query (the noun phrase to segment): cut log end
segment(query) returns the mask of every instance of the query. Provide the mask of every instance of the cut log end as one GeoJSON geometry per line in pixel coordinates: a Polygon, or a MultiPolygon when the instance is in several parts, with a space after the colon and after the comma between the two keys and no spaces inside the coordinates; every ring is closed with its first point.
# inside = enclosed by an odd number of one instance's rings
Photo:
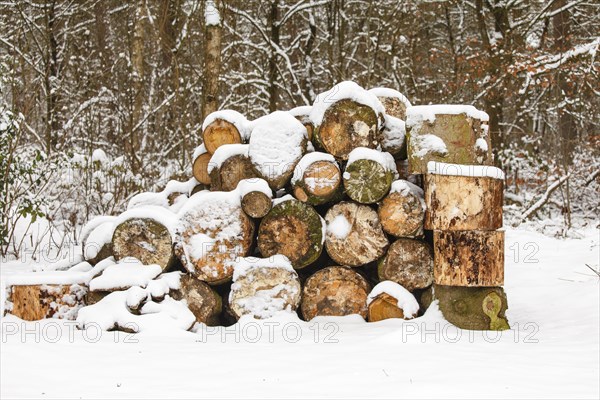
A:
{"type": "Polygon", "coordinates": [[[196,180],[202,184],[207,185],[211,184],[211,180],[210,176],[208,172],[208,166],[212,155],[207,152],[202,154],[201,154],[194,160],[193,165],[193,175],[196,179],[196,180]]]}
{"type": "Polygon", "coordinates": [[[398,307],[397,299],[386,293],[382,293],[372,300],[368,307],[368,322],[375,322],[387,319],[395,318],[404,319],[413,319],[411,318],[406,318],[402,309],[403,308],[398,307]]]}
{"type": "Polygon", "coordinates": [[[346,167],[343,180],[346,194],[353,200],[363,204],[369,204],[376,203],[388,194],[393,178],[393,173],[374,160],[363,159],[355,161],[346,167]]]}
{"type": "Polygon", "coordinates": [[[181,279],[181,283],[180,288],[175,296],[179,300],[185,300],[187,306],[196,318],[197,322],[205,324],[209,326],[217,326],[220,322],[219,316],[222,310],[222,299],[208,284],[191,275],[184,275],[181,279]]]}
{"type": "Polygon", "coordinates": [[[298,200],[314,205],[324,204],[337,196],[341,188],[341,176],[339,168],[336,163],[322,160],[313,163],[308,166],[304,172],[302,178],[295,183],[293,193],[298,200]]]}
{"type": "Polygon", "coordinates": [[[424,200],[412,192],[405,194],[394,192],[384,198],[379,206],[378,211],[379,218],[385,232],[396,237],[417,238],[423,237],[424,231],[423,227],[425,215],[424,204],[424,200]]]}
{"type": "Polygon", "coordinates": [[[248,157],[239,154],[231,157],[224,161],[219,168],[213,168],[210,174],[211,182],[211,190],[216,191],[231,191],[235,189],[240,181],[246,179],[256,178],[257,176],[248,157]]]}
{"type": "Polygon", "coordinates": [[[225,144],[238,144],[242,143],[242,138],[237,128],[231,122],[221,119],[215,119],[212,123],[208,125],[202,134],[204,144],[208,152],[212,154],[221,146],[225,144]]]}
{"type": "Polygon", "coordinates": [[[268,214],[272,207],[272,199],[264,193],[259,191],[251,191],[253,192],[246,193],[241,200],[242,208],[246,214],[253,218],[262,218],[268,214]]]}
{"type": "Polygon", "coordinates": [[[409,291],[426,288],[433,283],[433,251],[426,242],[410,239],[401,238],[392,243],[385,257],[379,262],[378,271],[378,276],[381,281],[389,280],[398,283],[409,291]]]}
{"type": "Polygon", "coordinates": [[[168,228],[155,220],[148,218],[132,218],[118,225],[115,229],[113,234],[112,241],[113,254],[117,261],[127,257],[133,257],[137,259],[142,263],[146,265],[155,264],[159,265],[165,272],[173,261],[173,240],[168,228]]]}

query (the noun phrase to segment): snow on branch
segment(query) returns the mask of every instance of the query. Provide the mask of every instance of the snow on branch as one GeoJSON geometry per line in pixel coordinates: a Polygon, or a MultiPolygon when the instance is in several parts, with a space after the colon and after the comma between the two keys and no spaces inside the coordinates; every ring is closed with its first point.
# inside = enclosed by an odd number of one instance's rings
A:
{"type": "Polygon", "coordinates": [[[531,206],[521,215],[519,223],[522,223],[527,219],[533,214],[543,207],[548,201],[552,193],[569,179],[571,175],[569,172],[568,174],[562,177],[549,186],[544,194],[531,206]]]}

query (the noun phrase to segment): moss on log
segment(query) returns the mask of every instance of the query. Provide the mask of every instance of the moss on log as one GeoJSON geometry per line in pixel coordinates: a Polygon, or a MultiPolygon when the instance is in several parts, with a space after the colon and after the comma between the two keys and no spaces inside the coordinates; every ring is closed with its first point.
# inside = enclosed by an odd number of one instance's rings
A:
{"type": "Polygon", "coordinates": [[[371,204],[379,201],[389,192],[394,176],[393,172],[387,169],[379,163],[373,160],[367,159],[360,159],[347,166],[343,175],[344,188],[347,195],[353,200],[363,204],[371,204]]]}

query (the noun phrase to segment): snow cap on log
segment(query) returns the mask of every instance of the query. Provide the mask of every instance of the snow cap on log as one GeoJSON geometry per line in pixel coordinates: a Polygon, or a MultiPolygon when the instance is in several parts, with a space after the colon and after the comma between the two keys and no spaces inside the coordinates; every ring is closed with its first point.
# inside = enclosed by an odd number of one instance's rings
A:
{"type": "Polygon", "coordinates": [[[384,117],[384,125],[380,135],[380,141],[381,147],[384,152],[388,152],[398,159],[406,159],[406,130],[405,121],[387,114],[384,117]]]}
{"type": "Polygon", "coordinates": [[[279,254],[266,258],[260,258],[250,257],[239,260],[234,269],[233,281],[229,295],[229,303],[231,309],[238,319],[246,314],[258,319],[269,318],[282,311],[291,312],[295,311],[300,304],[301,288],[298,276],[288,258],[279,254]]]}
{"type": "Polygon", "coordinates": [[[369,204],[374,203],[382,199],[389,191],[393,180],[398,178],[397,168],[394,159],[389,153],[363,147],[359,147],[350,152],[347,165],[343,175],[343,179],[345,191],[351,199],[363,204],[369,204]]]}
{"type": "Polygon", "coordinates": [[[420,307],[415,297],[407,290],[403,286],[391,281],[383,281],[376,285],[369,294],[367,299],[368,313],[368,318],[369,322],[374,322],[390,318],[413,319],[417,314],[420,307]]]}
{"type": "Polygon", "coordinates": [[[306,151],[307,137],[306,127],[287,112],[277,111],[258,119],[251,124],[253,128],[249,142],[249,156],[252,163],[259,176],[267,181],[272,189],[277,190],[282,188],[287,184],[293,173],[295,167],[306,151]]]}
{"type": "Polygon", "coordinates": [[[250,135],[250,128],[251,122],[242,114],[234,110],[227,109],[223,110],[216,111],[208,115],[203,122],[202,127],[203,132],[211,124],[215,121],[219,119],[230,123],[234,125],[240,135],[242,140],[247,141],[250,135]]]}
{"type": "Polygon", "coordinates": [[[89,285],[90,291],[111,291],[124,290],[134,286],[139,286],[145,288],[149,282],[158,276],[162,272],[162,268],[158,264],[145,265],[133,257],[126,257],[111,265],[104,269],[100,276],[96,277],[90,281],[89,285]]]}
{"type": "Polygon", "coordinates": [[[406,109],[412,106],[412,105],[406,96],[394,89],[382,87],[376,87],[368,91],[378,97],[385,109],[386,114],[401,120],[406,120],[406,109]]]}
{"type": "Polygon", "coordinates": [[[314,205],[324,204],[329,201],[341,192],[341,173],[337,162],[333,156],[329,154],[321,152],[313,152],[305,154],[296,166],[291,181],[293,188],[293,193],[298,200],[314,205]]]}
{"type": "Polygon", "coordinates": [[[313,140],[312,139],[314,128],[313,122],[310,118],[310,113],[312,110],[312,106],[300,106],[292,109],[288,111],[289,113],[297,119],[304,125],[307,130],[307,136],[309,140],[313,140]]]}

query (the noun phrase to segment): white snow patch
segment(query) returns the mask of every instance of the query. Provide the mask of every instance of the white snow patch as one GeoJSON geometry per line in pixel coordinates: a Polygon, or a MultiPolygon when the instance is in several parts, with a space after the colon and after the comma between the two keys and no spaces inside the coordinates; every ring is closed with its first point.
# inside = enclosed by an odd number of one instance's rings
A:
{"type": "Polygon", "coordinates": [[[210,124],[216,120],[219,119],[232,123],[237,129],[240,134],[243,141],[247,141],[249,137],[250,133],[250,123],[245,116],[238,112],[234,110],[226,110],[222,110],[216,111],[208,115],[204,121],[202,127],[203,132],[207,127],[210,124]]]}
{"type": "Polygon", "coordinates": [[[483,165],[465,165],[445,163],[429,161],[427,165],[428,173],[433,174],[452,176],[482,177],[486,177],[504,180],[505,178],[504,172],[500,169],[496,167],[483,165]]]}
{"type": "Polygon", "coordinates": [[[406,131],[405,122],[402,120],[389,115],[385,115],[385,120],[381,144],[385,148],[398,148],[404,145],[406,135],[406,131]]]}
{"type": "MultiPolygon", "coordinates": [[[[385,170],[390,171],[397,177],[397,170],[394,158],[390,153],[364,147],[357,147],[349,153],[347,164],[346,168],[356,161],[364,159],[374,161],[380,164],[385,170]]],[[[344,177],[346,177],[346,173],[344,173],[344,177]]]]}
{"type": "Polygon", "coordinates": [[[83,257],[88,260],[96,257],[104,245],[111,242],[115,226],[113,221],[117,218],[112,217],[111,219],[104,222],[99,225],[89,233],[83,242],[85,246],[83,250],[83,257]]]}
{"type": "Polygon", "coordinates": [[[313,152],[305,154],[295,167],[291,182],[292,185],[302,178],[309,166],[318,161],[327,161],[332,163],[339,167],[335,159],[331,154],[320,152],[313,152]]]}
{"type": "Polygon", "coordinates": [[[312,106],[308,105],[303,105],[305,106],[299,106],[292,109],[287,112],[291,114],[291,115],[295,117],[302,116],[308,116],[312,110],[312,106]]]}
{"type": "Polygon", "coordinates": [[[219,26],[221,23],[221,19],[220,14],[213,0],[207,0],[205,7],[205,26],[219,26]]]}
{"type": "Polygon", "coordinates": [[[417,157],[422,158],[431,153],[444,157],[448,154],[448,150],[444,141],[439,137],[435,135],[431,134],[426,134],[424,135],[411,136],[411,143],[414,151],[413,155],[417,157]]]}
{"type": "Polygon", "coordinates": [[[378,97],[388,97],[397,98],[403,103],[404,103],[407,108],[412,106],[412,105],[406,96],[400,92],[394,89],[382,87],[378,87],[370,89],[368,91],[378,97]]]}
{"type": "Polygon", "coordinates": [[[238,192],[241,200],[246,194],[257,191],[266,194],[269,198],[273,198],[273,194],[271,189],[268,184],[264,179],[258,178],[250,178],[248,179],[244,179],[239,182],[236,188],[238,192]]]}
{"type": "Polygon", "coordinates": [[[145,205],[137,208],[129,209],[118,216],[115,221],[115,227],[124,222],[131,219],[151,219],[161,224],[167,228],[172,236],[175,234],[177,227],[177,215],[168,209],[152,205],[145,205]]]}
{"type": "Polygon", "coordinates": [[[349,222],[344,215],[340,214],[340,215],[336,216],[331,223],[327,225],[327,233],[332,235],[339,239],[345,239],[349,234],[351,232],[352,226],[349,222]]]}
{"type": "Polygon", "coordinates": [[[283,196],[275,199],[273,201],[273,207],[279,204],[287,201],[296,200],[292,195],[288,194],[287,194],[283,196]]]}
{"type": "Polygon", "coordinates": [[[416,126],[422,124],[423,121],[434,122],[437,114],[449,114],[454,115],[461,114],[465,114],[469,117],[483,121],[489,121],[489,115],[483,111],[479,110],[471,105],[459,105],[440,104],[436,105],[430,105],[412,106],[407,109],[407,117],[406,124],[410,127],[416,126]]]}
{"type": "Polygon", "coordinates": [[[238,279],[246,274],[253,269],[262,268],[278,268],[287,270],[291,272],[296,273],[289,259],[285,255],[277,254],[268,258],[248,257],[239,258],[234,267],[233,280],[234,283],[238,279]]]}
{"type": "Polygon", "coordinates": [[[207,153],[207,150],[204,144],[201,144],[195,148],[192,157],[192,161],[193,163],[196,159],[196,158],[205,153],[207,153]]]}
{"type": "Polygon", "coordinates": [[[410,318],[416,316],[419,310],[419,304],[413,295],[406,289],[402,286],[392,281],[383,281],[376,285],[369,294],[367,300],[367,306],[380,294],[385,293],[389,295],[397,300],[397,306],[402,309],[405,317],[410,318]]]}
{"type": "Polygon", "coordinates": [[[397,180],[392,183],[390,193],[398,193],[404,197],[408,196],[410,194],[416,196],[419,200],[424,211],[426,208],[426,204],[424,198],[424,190],[418,186],[408,181],[404,180],[397,180]]]}
{"type": "Polygon", "coordinates": [[[120,260],[115,264],[108,266],[99,277],[92,279],[89,284],[90,290],[95,291],[105,291],[120,290],[135,286],[146,287],[150,281],[158,276],[162,271],[161,267],[155,264],[149,265],[144,265],[138,260],[132,257],[127,257],[120,260]]]}
{"type": "Polygon", "coordinates": [[[482,152],[487,152],[488,150],[488,146],[487,141],[483,138],[478,138],[475,143],[475,148],[480,150],[482,152]]]}

